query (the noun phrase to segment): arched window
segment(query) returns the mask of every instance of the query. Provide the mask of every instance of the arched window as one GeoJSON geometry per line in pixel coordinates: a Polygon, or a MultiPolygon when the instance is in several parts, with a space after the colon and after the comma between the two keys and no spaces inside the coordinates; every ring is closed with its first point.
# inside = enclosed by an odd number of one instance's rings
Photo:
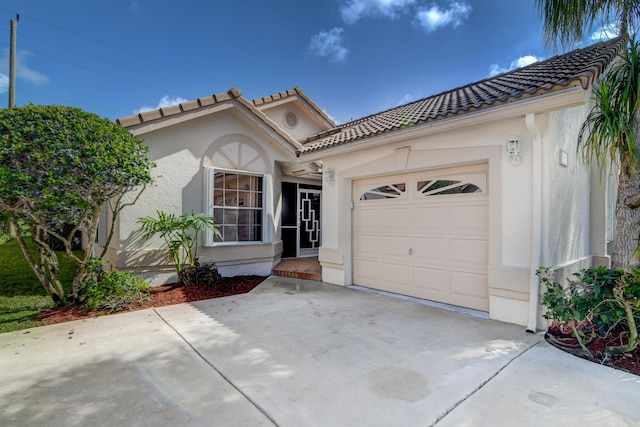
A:
{"type": "Polygon", "coordinates": [[[205,155],[203,163],[205,170],[205,197],[208,213],[214,216],[222,236],[215,236],[210,232],[206,238],[206,243],[212,245],[245,242],[262,242],[270,240],[265,223],[267,219],[268,197],[271,193],[271,178],[268,158],[260,146],[248,137],[241,135],[227,135],[214,142],[205,155]]]}

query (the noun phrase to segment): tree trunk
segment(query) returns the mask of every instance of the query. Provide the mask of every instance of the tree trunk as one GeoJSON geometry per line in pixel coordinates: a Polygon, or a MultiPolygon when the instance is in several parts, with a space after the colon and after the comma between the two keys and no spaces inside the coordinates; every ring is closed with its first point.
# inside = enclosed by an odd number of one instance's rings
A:
{"type": "Polygon", "coordinates": [[[614,250],[612,256],[612,268],[619,268],[629,270],[635,268],[640,268],[640,260],[637,258],[640,217],[640,207],[636,202],[640,193],[640,175],[626,163],[621,165],[619,180],[615,225],[614,250]]]}
{"type": "MultiPolygon", "coordinates": [[[[34,258],[26,243],[22,234],[18,231],[16,234],[16,238],[21,249],[29,265],[44,288],[56,305],[61,306],[65,305],[66,300],[63,288],[59,280],[59,264],[55,252],[51,251],[47,246],[42,244],[42,230],[38,227],[32,227],[32,234],[39,256],[39,261],[34,258]]],[[[19,228],[13,219],[9,222],[17,229],[19,228]]]]}

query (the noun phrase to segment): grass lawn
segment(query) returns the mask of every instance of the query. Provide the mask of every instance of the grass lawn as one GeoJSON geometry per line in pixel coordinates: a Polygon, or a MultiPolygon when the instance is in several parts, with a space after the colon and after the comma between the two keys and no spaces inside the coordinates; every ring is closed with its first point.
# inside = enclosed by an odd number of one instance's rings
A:
{"type": "MultiPolygon", "coordinates": [[[[27,263],[16,240],[11,241],[0,244],[0,333],[37,326],[42,324],[32,320],[40,314],[41,309],[52,306],[53,303],[27,263]]],[[[59,256],[61,272],[61,279],[66,291],[70,290],[74,270],[73,265],[66,261],[63,256],[59,256]]]]}

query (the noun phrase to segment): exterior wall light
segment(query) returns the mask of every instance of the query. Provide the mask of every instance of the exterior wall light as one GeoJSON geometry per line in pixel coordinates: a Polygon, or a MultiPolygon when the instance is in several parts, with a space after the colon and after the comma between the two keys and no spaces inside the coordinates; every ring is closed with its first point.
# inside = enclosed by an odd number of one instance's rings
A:
{"type": "Polygon", "coordinates": [[[325,180],[329,185],[334,186],[335,182],[335,173],[333,169],[329,168],[325,170],[324,169],[323,173],[325,180]]]}
{"type": "Polygon", "coordinates": [[[508,153],[514,166],[519,166],[522,162],[522,158],[520,154],[520,142],[517,136],[513,136],[508,139],[506,146],[507,153],[508,153]]]}

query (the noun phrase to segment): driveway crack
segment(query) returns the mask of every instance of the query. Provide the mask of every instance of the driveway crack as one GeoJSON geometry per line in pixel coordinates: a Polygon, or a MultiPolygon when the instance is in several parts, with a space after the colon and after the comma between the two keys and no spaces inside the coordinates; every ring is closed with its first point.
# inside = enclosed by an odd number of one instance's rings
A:
{"type": "Polygon", "coordinates": [[[512,363],[520,357],[542,342],[539,340],[527,348],[508,362],[468,394],[458,401],[451,407],[437,418],[435,422],[430,426],[435,426],[441,421],[449,414],[454,411],[457,407],[468,399],[480,390],[498,375],[512,363]]]}
{"type": "Polygon", "coordinates": [[[274,426],[279,426],[275,419],[262,407],[253,399],[242,390],[228,377],[202,354],[172,325],[153,307],[153,310],[161,320],[179,336],[202,360],[216,372],[232,387],[236,390],[259,411],[268,419],[269,419],[274,426]]]}

